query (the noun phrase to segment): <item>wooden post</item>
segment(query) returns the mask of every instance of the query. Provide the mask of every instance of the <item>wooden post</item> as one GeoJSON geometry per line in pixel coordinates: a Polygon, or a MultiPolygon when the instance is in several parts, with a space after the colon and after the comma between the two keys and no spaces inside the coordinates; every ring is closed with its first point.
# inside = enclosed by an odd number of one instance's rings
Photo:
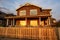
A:
{"type": "Polygon", "coordinates": [[[9,19],[7,19],[7,27],[9,24],[8,23],[9,19]]]}
{"type": "Polygon", "coordinates": [[[47,27],[49,25],[49,21],[47,17],[47,27]]]}
{"type": "Polygon", "coordinates": [[[41,24],[41,17],[39,17],[39,27],[41,24]]]}
{"type": "Polygon", "coordinates": [[[13,18],[13,20],[13,27],[15,24],[14,25],[15,22],[13,18]]]}
{"type": "Polygon", "coordinates": [[[27,22],[27,18],[25,18],[26,22],[26,27],[28,25],[27,22]]]}
{"type": "Polygon", "coordinates": [[[48,25],[51,25],[51,19],[52,18],[48,17],[48,25]]]}

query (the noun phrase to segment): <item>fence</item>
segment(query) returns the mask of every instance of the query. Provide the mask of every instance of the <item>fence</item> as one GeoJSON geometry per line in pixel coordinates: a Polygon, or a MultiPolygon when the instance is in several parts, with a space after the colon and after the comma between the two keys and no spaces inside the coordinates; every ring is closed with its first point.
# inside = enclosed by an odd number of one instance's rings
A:
{"type": "Polygon", "coordinates": [[[48,27],[43,27],[45,28],[37,27],[39,28],[35,27],[0,27],[0,36],[6,37],[17,38],[22,38],[33,39],[46,40],[58,40],[57,38],[57,34],[56,31],[57,33],[56,28],[48,27]]]}

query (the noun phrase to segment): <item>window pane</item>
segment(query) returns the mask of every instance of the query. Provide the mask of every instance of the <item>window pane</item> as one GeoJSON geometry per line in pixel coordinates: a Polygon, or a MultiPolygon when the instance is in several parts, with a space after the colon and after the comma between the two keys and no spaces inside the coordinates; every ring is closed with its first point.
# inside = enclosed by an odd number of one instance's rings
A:
{"type": "Polygon", "coordinates": [[[20,22],[21,27],[22,26],[26,26],[26,22],[27,21],[23,20],[21,21],[20,22]]]}
{"type": "Polygon", "coordinates": [[[31,11],[30,9],[30,15],[37,15],[37,10],[36,9],[32,9],[31,11]]]}
{"type": "Polygon", "coordinates": [[[37,20],[31,20],[30,23],[31,26],[38,26],[38,24],[37,20]]]}
{"type": "Polygon", "coordinates": [[[22,10],[21,12],[20,10],[20,16],[25,15],[26,15],[26,10],[22,10]]]}

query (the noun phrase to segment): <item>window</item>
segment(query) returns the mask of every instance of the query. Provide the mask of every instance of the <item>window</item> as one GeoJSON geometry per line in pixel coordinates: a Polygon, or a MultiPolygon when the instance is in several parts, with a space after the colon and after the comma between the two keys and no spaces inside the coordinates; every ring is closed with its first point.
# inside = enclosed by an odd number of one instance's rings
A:
{"type": "Polygon", "coordinates": [[[21,12],[20,10],[20,16],[26,15],[26,10],[22,10],[21,12]]]}
{"type": "Polygon", "coordinates": [[[37,10],[36,9],[32,9],[31,11],[30,9],[30,15],[37,15],[37,10]]]}
{"type": "Polygon", "coordinates": [[[26,26],[26,21],[25,20],[21,20],[20,23],[21,26],[26,26]]]}
{"type": "Polygon", "coordinates": [[[36,20],[31,20],[30,23],[31,26],[38,26],[38,21],[36,20]]]}

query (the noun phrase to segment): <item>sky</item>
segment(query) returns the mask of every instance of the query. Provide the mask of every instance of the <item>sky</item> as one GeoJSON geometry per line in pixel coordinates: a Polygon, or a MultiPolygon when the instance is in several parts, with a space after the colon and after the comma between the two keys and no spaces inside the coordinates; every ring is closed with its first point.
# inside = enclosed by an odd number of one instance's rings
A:
{"type": "Polygon", "coordinates": [[[0,0],[0,7],[3,7],[9,9],[9,11],[15,14],[16,14],[16,9],[22,5],[24,5],[26,3],[30,3],[38,6],[43,8],[44,9],[52,9],[51,13],[52,17],[58,19],[56,20],[60,20],[60,0],[0,0]]]}

